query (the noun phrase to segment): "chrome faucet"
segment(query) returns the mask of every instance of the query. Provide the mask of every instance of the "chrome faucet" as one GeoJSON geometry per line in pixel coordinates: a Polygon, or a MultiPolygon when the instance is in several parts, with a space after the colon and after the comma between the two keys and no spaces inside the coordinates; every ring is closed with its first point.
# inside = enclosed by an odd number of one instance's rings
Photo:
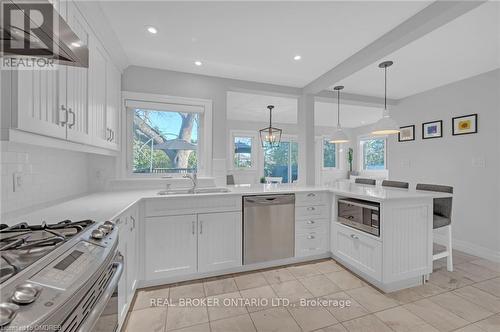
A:
{"type": "Polygon", "coordinates": [[[196,187],[197,189],[198,182],[197,177],[197,173],[188,174],[190,173],[183,175],[183,178],[187,178],[191,180],[192,182],[192,187],[189,191],[189,193],[195,193],[196,187]]]}

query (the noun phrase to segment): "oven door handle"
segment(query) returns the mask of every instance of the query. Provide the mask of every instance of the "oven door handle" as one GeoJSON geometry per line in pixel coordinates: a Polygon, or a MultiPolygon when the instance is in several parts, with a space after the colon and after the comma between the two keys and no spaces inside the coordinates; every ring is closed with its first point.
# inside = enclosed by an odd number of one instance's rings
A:
{"type": "Polygon", "coordinates": [[[112,263],[115,270],[114,274],[106,289],[101,296],[101,298],[98,302],[85,321],[78,330],[78,332],[86,332],[91,331],[94,326],[98,320],[100,316],[104,310],[109,300],[113,294],[120,280],[120,278],[123,272],[123,256],[119,255],[120,258],[112,263]]]}

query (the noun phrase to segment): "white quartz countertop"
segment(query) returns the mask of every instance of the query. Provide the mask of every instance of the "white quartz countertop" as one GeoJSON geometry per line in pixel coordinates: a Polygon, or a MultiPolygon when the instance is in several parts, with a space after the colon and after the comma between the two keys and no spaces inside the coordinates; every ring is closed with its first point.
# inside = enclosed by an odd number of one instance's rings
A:
{"type": "Polygon", "coordinates": [[[210,195],[250,195],[284,193],[292,193],[308,191],[319,191],[332,192],[339,195],[381,202],[388,200],[401,199],[449,197],[453,195],[421,191],[378,187],[349,183],[338,183],[333,186],[326,187],[316,186],[304,186],[280,184],[264,185],[243,185],[229,186],[229,193],[214,193],[194,194],[158,195],[158,189],[119,191],[113,191],[94,193],[31,212],[16,219],[16,222],[27,222],[31,224],[38,224],[44,221],[51,223],[66,219],[76,220],[91,219],[98,221],[110,220],[118,216],[141,199],[155,198],[160,199],[169,199],[169,197],[202,197],[210,195]]]}

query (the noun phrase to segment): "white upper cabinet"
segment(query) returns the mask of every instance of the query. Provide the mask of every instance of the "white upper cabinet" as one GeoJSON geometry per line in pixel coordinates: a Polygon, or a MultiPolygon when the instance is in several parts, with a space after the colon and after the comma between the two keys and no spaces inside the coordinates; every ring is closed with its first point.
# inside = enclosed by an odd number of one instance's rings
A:
{"type": "MultiPolygon", "coordinates": [[[[14,137],[18,139],[19,135],[27,133],[41,135],[84,145],[70,145],[76,149],[87,147],[84,151],[117,151],[119,140],[119,119],[121,100],[121,72],[113,63],[105,49],[74,2],[70,1],[54,0],[53,5],[80,39],[82,44],[89,48],[89,68],[71,66],[57,65],[51,69],[25,69],[13,71],[11,78],[11,117],[12,129],[19,129],[14,137]]],[[[22,141],[37,144],[53,144],[59,146],[66,143],[59,141],[38,140],[32,136],[27,135],[22,141]]]]}
{"type": "MultiPolygon", "coordinates": [[[[67,139],[74,142],[85,143],[90,143],[88,109],[88,69],[79,67],[68,66],[64,66],[66,73],[66,105],[68,114],[67,135],[67,139]]],[[[67,23],[77,35],[80,39],[83,45],[88,45],[89,41],[89,33],[90,29],[87,25],[83,17],[73,2],[68,2],[67,15],[67,23]]]]}

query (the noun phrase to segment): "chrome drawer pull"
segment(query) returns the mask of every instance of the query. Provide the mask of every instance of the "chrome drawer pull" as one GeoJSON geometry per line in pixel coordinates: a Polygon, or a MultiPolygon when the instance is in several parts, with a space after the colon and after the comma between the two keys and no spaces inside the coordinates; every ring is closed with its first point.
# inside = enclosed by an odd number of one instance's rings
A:
{"type": "Polygon", "coordinates": [[[315,222],[316,221],[310,220],[305,223],[310,224],[314,224],[315,222]]]}
{"type": "Polygon", "coordinates": [[[307,210],[310,211],[314,211],[315,209],[315,207],[308,207],[307,210]]]}
{"type": "Polygon", "coordinates": [[[354,239],[359,239],[359,237],[353,234],[351,234],[350,237],[354,239]]]}
{"type": "Polygon", "coordinates": [[[307,193],[307,197],[313,197],[317,196],[313,193],[309,193],[308,195],[307,193]]]}
{"type": "Polygon", "coordinates": [[[313,239],[316,237],[312,235],[310,235],[306,237],[308,238],[306,239],[313,239]]]}

